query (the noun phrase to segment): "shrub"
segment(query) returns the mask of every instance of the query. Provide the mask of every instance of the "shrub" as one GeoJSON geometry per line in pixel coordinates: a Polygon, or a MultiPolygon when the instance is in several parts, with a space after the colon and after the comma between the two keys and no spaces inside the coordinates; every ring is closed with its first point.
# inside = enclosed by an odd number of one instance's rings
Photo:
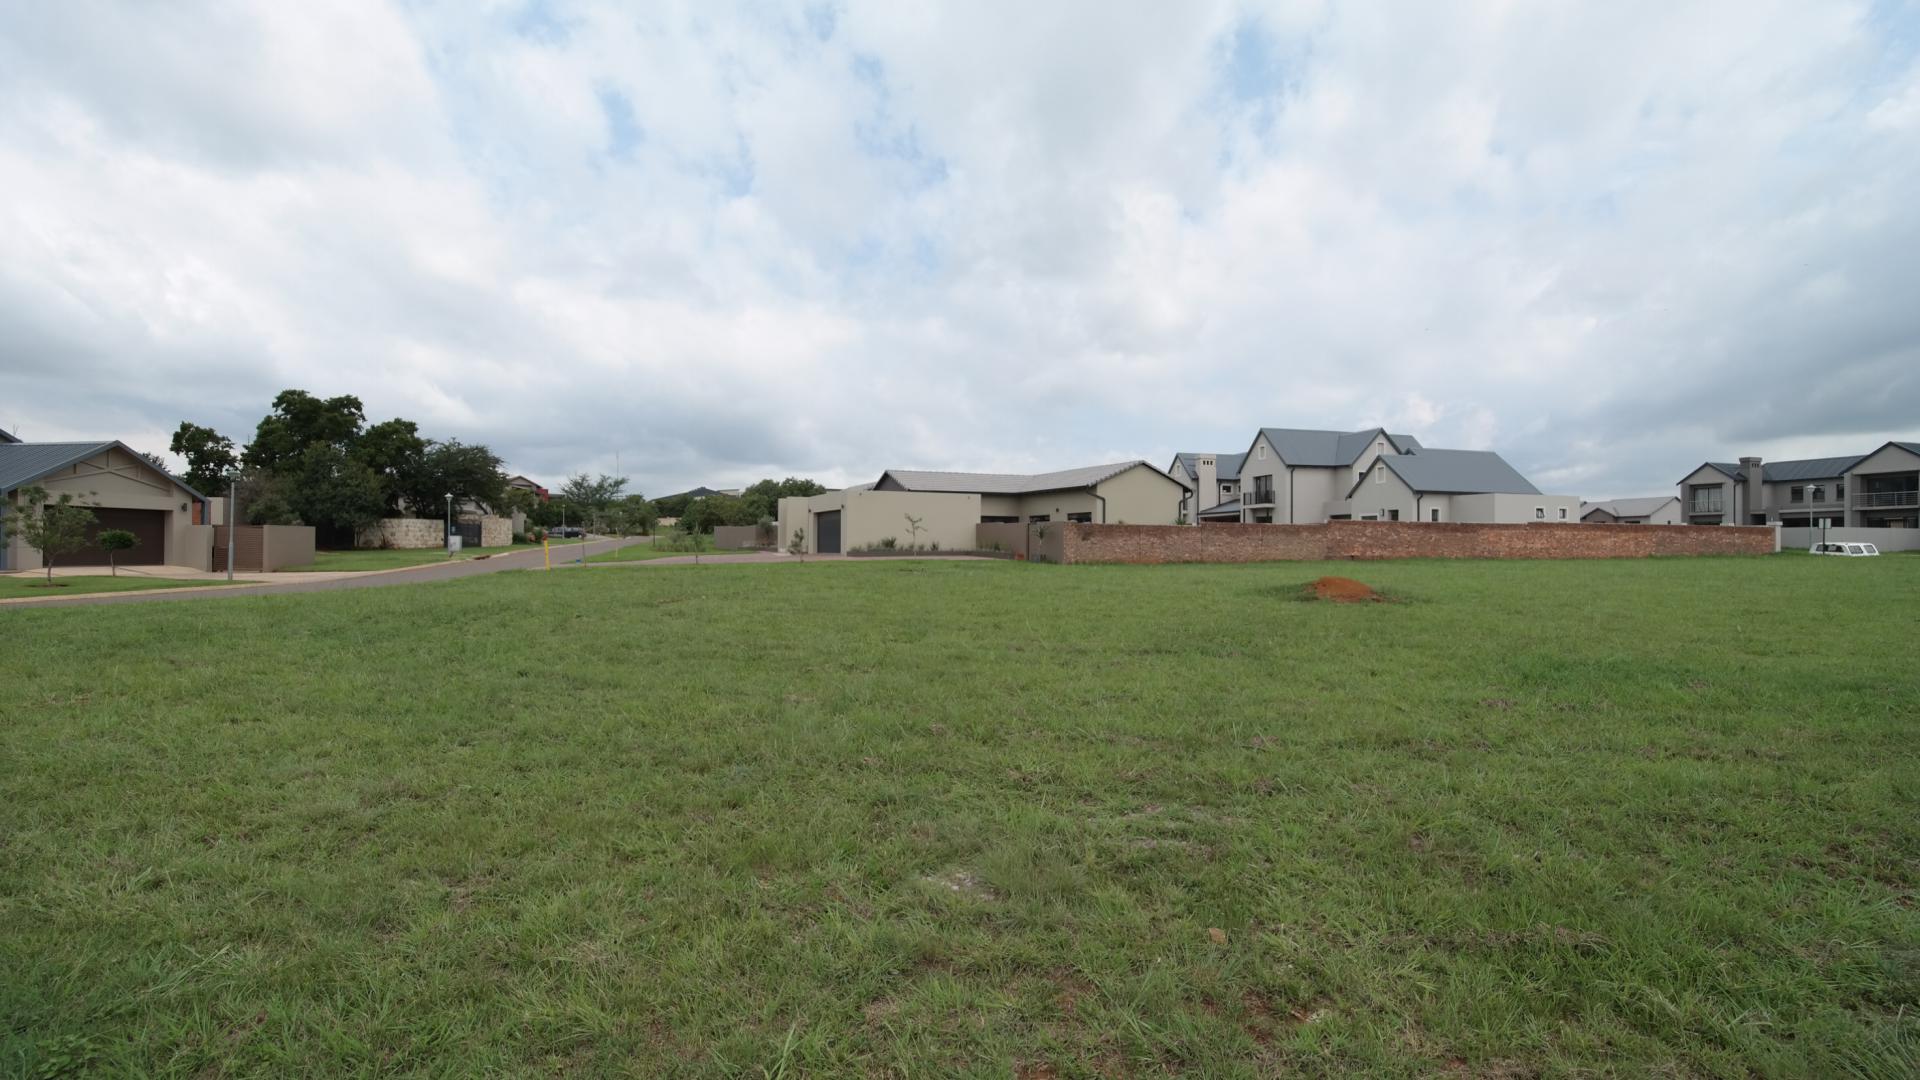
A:
{"type": "Polygon", "coordinates": [[[99,546],[109,553],[110,574],[117,577],[117,552],[130,550],[138,545],[140,539],[133,533],[127,530],[111,529],[101,531],[95,538],[99,546]]]}
{"type": "Polygon", "coordinates": [[[889,550],[896,549],[898,545],[897,538],[889,536],[882,539],[879,543],[879,548],[889,550]]]}

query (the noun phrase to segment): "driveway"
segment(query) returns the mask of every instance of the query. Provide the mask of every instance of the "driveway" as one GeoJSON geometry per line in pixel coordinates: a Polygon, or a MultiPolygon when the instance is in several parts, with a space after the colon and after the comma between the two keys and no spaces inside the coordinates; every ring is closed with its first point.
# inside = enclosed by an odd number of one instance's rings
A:
{"type": "MultiPolygon", "coordinates": [[[[381,571],[275,574],[271,583],[223,585],[84,595],[55,599],[6,602],[0,605],[0,610],[12,607],[47,607],[196,600],[220,597],[272,595],[417,584],[518,569],[535,569],[544,565],[543,552],[537,549],[487,557],[381,571]]],[[[572,565],[584,554],[596,554],[647,540],[630,538],[569,542],[552,547],[553,564],[556,569],[572,565]]],[[[249,574],[245,578],[258,581],[262,576],[249,574]]]]}

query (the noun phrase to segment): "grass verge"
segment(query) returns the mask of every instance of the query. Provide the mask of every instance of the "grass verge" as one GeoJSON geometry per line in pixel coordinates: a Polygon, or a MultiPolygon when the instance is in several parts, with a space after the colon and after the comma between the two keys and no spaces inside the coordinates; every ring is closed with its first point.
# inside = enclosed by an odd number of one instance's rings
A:
{"type": "Polygon", "coordinates": [[[338,551],[317,551],[313,564],[285,568],[280,572],[371,571],[425,565],[519,551],[536,550],[539,545],[515,544],[504,546],[468,548],[450,560],[444,549],[381,549],[338,551]]]}
{"type": "Polygon", "coordinates": [[[611,575],[510,573],[441,584],[174,605],[14,611],[0,672],[14,688],[0,732],[0,1074],[72,1069],[122,1075],[1460,1075],[1914,1076],[1920,1044],[1920,671],[1913,663],[1920,562],[1891,559],[1673,559],[1640,561],[1056,568],[1003,562],[814,562],[611,575]],[[1400,604],[1295,603],[1302,586],[1327,573],[1360,578],[1400,604]]]}
{"type": "Polygon", "coordinates": [[[126,576],[54,576],[55,587],[47,587],[45,577],[40,574],[0,575],[0,600],[10,599],[63,597],[93,593],[120,592],[172,588],[224,585],[223,581],[175,580],[126,576]]]}

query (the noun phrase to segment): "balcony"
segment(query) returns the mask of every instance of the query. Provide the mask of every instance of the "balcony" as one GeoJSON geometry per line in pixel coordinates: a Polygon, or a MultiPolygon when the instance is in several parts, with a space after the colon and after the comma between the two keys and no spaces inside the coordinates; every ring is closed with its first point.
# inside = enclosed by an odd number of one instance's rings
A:
{"type": "Polygon", "coordinates": [[[1717,497],[1710,499],[1704,499],[1696,498],[1689,501],[1686,512],[1690,515],[1713,515],[1725,513],[1724,502],[1722,498],[1717,497]]]}
{"type": "Polygon", "coordinates": [[[1879,509],[1920,507],[1920,490],[1895,490],[1897,491],[1855,492],[1852,497],[1852,505],[1858,509],[1879,509]]]}
{"type": "Polygon", "coordinates": [[[1273,489],[1256,487],[1243,493],[1242,498],[1243,505],[1251,506],[1258,505],[1273,505],[1275,501],[1275,494],[1273,489]]]}

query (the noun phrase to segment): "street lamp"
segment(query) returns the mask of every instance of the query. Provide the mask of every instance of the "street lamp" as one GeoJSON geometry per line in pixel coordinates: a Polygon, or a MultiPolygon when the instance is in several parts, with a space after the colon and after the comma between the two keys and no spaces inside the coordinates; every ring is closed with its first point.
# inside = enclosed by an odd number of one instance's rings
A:
{"type": "Polygon", "coordinates": [[[446,493],[446,522],[445,545],[450,559],[453,547],[453,535],[451,527],[451,505],[453,493],[446,493]]]}

